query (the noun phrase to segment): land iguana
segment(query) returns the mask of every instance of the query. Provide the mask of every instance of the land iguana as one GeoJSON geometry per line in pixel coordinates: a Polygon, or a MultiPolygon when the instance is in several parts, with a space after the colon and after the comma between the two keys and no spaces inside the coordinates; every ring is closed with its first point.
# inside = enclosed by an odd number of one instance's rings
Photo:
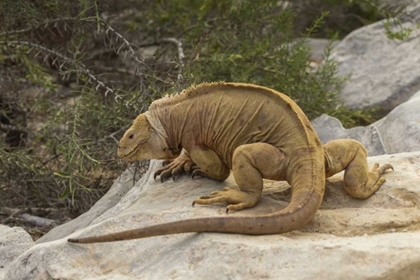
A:
{"type": "Polygon", "coordinates": [[[196,218],[165,223],[99,236],[67,239],[69,242],[82,243],[106,242],[188,232],[215,232],[257,235],[285,233],[302,227],[313,218],[323,199],[326,178],[344,170],[345,191],[350,195],[357,198],[368,198],[385,182],[381,174],[392,167],[389,163],[381,166],[377,163],[368,171],[367,153],[362,144],[354,140],[334,140],[323,146],[308,119],[298,105],[288,97],[271,89],[251,84],[218,82],[220,83],[205,83],[185,89],[181,94],[153,101],[147,112],[139,115],[121,139],[118,148],[119,157],[128,161],[134,161],[146,159],[169,159],[169,163],[155,172],[155,178],[160,175],[161,180],[192,171],[192,176],[204,176],[220,181],[227,179],[231,170],[239,189],[227,188],[196,199],[193,204],[227,203],[227,211],[253,207],[261,197],[263,185],[263,178],[274,180],[286,180],[291,186],[292,194],[291,201],[286,208],[270,214],[250,216],[228,216],[196,218]]]}

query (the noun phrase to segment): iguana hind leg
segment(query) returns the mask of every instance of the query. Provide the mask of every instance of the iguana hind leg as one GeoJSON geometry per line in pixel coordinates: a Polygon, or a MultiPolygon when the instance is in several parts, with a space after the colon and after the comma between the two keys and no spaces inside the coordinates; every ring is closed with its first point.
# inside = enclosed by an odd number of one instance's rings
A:
{"type": "Polygon", "coordinates": [[[233,210],[239,210],[252,207],[258,202],[261,196],[263,186],[263,182],[262,178],[277,180],[284,179],[285,175],[284,162],[285,155],[275,147],[265,143],[255,143],[240,146],[236,148],[233,155],[232,164],[233,175],[239,189],[226,188],[222,191],[216,191],[207,196],[203,196],[198,199],[194,200],[194,203],[201,204],[228,203],[226,211],[233,210]]]}
{"type": "Polygon", "coordinates": [[[347,193],[353,197],[362,199],[370,197],[374,193],[378,190],[381,185],[385,182],[385,179],[380,177],[384,172],[389,169],[393,169],[392,165],[387,164],[380,166],[379,163],[375,163],[373,167],[369,171],[367,165],[366,158],[362,158],[362,156],[358,156],[349,165],[346,169],[344,177],[344,188],[347,193]],[[366,164],[362,163],[366,162],[366,164]]]}
{"type": "Polygon", "coordinates": [[[367,160],[367,152],[361,143],[357,141],[349,139],[341,139],[328,142],[323,146],[324,148],[326,165],[326,176],[329,177],[345,169],[344,180],[344,188],[347,193],[353,197],[362,199],[367,198],[377,191],[379,188],[386,180],[380,176],[388,169],[393,169],[392,165],[388,164],[380,166],[377,162],[369,171],[367,160]]]}

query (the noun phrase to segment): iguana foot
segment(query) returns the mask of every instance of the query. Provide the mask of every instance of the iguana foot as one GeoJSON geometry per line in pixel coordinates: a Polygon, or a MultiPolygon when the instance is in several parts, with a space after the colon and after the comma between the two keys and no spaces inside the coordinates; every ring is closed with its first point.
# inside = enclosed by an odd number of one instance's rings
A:
{"type": "Polygon", "coordinates": [[[329,177],[345,169],[344,178],[344,189],[352,197],[364,199],[369,197],[379,189],[379,188],[386,180],[380,176],[387,170],[393,169],[392,165],[390,164],[379,165],[379,163],[375,163],[372,168],[369,169],[367,159],[367,152],[363,145],[359,142],[351,139],[339,139],[328,142],[324,146],[324,151],[326,166],[326,177],[329,177]]]}
{"type": "Polygon", "coordinates": [[[173,181],[174,179],[185,171],[188,174],[197,167],[195,164],[188,155],[184,155],[182,154],[173,160],[165,160],[163,163],[163,167],[157,170],[154,174],[154,179],[156,179],[160,174],[160,179],[162,183],[163,183],[166,178],[172,177],[173,181]]]}
{"type": "Polygon", "coordinates": [[[385,178],[383,178],[379,177],[387,170],[392,169],[394,172],[393,166],[390,164],[385,164],[381,166],[380,167],[379,163],[375,163],[372,168],[371,168],[368,176],[368,180],[367,184],[369,183],[369,179],[371,179],[371,181],[374,181],[376,178],[376,181],[371,188],[376,190],[385,182],[385,178]]]}
{"type": "Polygon", "coordinates": [[[371,169],[371,170],[369,171],[376,172],[380,175],[381,175],[387,170],[392,169],[394,172],[394,169],[392,165],[388,163],[380,166],[379,163],[375,163],[371,169]]]}
{"type": "Polygon", "coordinates": [[[229,204],[226,209],[226,212],[233,210],[239,210],[252,207],[259,201],[259,197],[254,194],[244,192],[239,190],[226,187],[221,191],[213,191],[210,195],[202,196],[199,198],[194,200],[193,205],[198,204],[206,205],[218,203],[227,203],[229,204]]]}
{"type": "MultiPolygon", "coordinates": [[[[390,169],[394,170],[392,165],[390,164],[379,165],[379,163],[375,163],[372,168],[368,171],[367,176],[365,183],[359,185],[355,184],[352,185],[352,182],[357,182],[350,180],[346,179],[346,175],[349,177],[350,174],[345,174],[345,182],[346,184],[344,188],[347,193],[356,198],[361,198],[363,199],[369,197],[379,189],[381,185],[385,182],[385,178],[380,177],[386,171],[390,169]]],[[[346,170],[346,173],[352,172],[352,170],[346,170]]],[[[356,169],[353,171],[357,171],[356,169]]]]}

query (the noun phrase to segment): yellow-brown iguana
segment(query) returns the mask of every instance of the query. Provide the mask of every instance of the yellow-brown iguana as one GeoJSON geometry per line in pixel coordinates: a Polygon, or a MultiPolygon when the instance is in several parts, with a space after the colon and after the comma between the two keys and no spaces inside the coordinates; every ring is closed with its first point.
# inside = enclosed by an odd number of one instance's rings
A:
{"type": "Polygon", "coordinates": [[[266,215],[246,216],[230,216],[199,218],[183,220],[98,236],[68,239],[69,242],[85,243],[106,242],[188,232],[215,232],[257,235],[283,233],[300,228],[313,218],[322,201],[326,178],[345,169],[344,179],[346,192],[353,197],[366,198],[373,194],[385,180],[379,176],[392,166],[388,164],[380,166],[376,163],[369,172],[366,158],[367,154],[365,149],[359,142],[352,140],[337,140],[329,142],[323,147],[309,120],[295,102],[285,95],[264,87],[249,84],[221,83],[204,83],[190,88],[175,96],[163,98],[152,103],[148,112],[139,115],[120,141],[118,155],[123,159],[129,161],[148,159],[175,159],[157,171],[155,176],[160,175],[162,179],[178,175],[184,171],[192,171],[193,176],[199,175],[222,181],[228,177],[231,169],[239,190],[228,188],[194,200],[193,204],[210,204],[223,202],[228,204],[227,210],[237,210],[253,207],[260,199],[263,186],[263,178],[274,180],[285,180],[291,185],[292,195],[290,204],[283,210],[266,215]]]}

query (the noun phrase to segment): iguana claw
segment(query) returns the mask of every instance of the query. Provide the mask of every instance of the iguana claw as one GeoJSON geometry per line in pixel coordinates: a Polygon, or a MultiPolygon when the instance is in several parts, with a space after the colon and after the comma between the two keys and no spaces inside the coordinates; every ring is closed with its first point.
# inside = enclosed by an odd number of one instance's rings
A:
{"type": "Polygon", "coordinates": [[[155,180],[159,175],[161,178],[161,182],[163,183],[165,179],[172,178],[174,182],[175,181],[177,176],[182,174],[184,172],[189,173],[195,166],[190,157],[185,154],[181,154],[179,157],[174,160],[166,160],[162,162],[162,167],[157,170],[154,175],[155,180]]]}
{"type": "Polygon", "coordinates": [[[171,163],[173,160],[165,160],[162,162],[162,166],[165,166],[171,163]]]}
{"type": "Polygon", "coordinates": [[[193,180],[196,176],[205,177],[209,177],[205,172],[200,169],[196,169],[192,172],[192,176],[191,176],[193,180]]]}
{"type": "Polygon", "coordinates": [[[154,174],[154,180],[156,180],[157,176],[161,175],[161,173],[165,170],[162,168],[160,169],[158,169],[154,174]]]}

